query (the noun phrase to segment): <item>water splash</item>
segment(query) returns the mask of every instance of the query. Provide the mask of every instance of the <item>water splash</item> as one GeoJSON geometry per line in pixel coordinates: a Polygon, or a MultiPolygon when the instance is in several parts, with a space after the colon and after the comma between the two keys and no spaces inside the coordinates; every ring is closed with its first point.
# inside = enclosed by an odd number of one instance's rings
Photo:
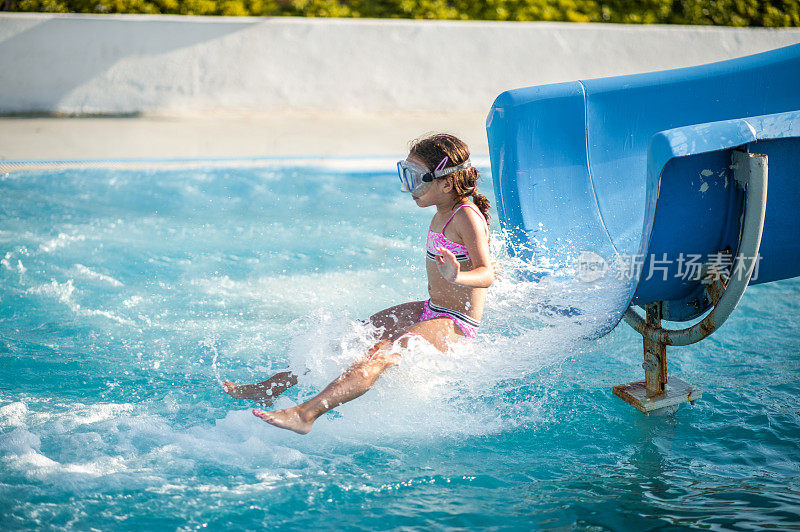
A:
{"type": "Polygon", "coordinates": [[[726,327],[708,342],[671,353],[671,368],[712,392],[694,407],[660,419],[638,417],[611,395],[610,386],[640,376],[641,342],[624,327],[599,340],[591,340],[604,327],[615,279],[580,282],[565,250],[575,243],[551,242],[542,226],[534,262],[503,256],[504,234],[492,234],[493,252],[505,262],[503,275],[490,290],[479,338],[441,353],[421,342],[410,345],[398,366],[386,372],[370,392],[322,417],[308,437],[277,429],[251,416],[249,402],[233,400],[219,388],[222,379],[253,383],[289,366],[300,372],[301,383],[281,397],[275,407],[290,406],[313,395],[367,350],[376,332],[360,322],[376,310],[425,295],[422,239],[430,214],[396,198],[393,175],[365,173],[345,178],[319,171],[261,169],[256,171],[128,172],[73,171],[1,181],[0,317],[2,321],[0,391],[0,503],[12,528],[168,528],[212,526],[319,528],[335,521],[344,528],[452,526],[495,526],[499,517],[511,528],[575,528],[576,511],[597,517],[598,526],[616,527],[619,507],[636,515],[675,515],[678,521],[650,523],[763,526],[765,517],[787,529],[800,499],[791,482],[798,462],[797,381],[796,282],[752,287],[726,327]],[[745,481],[760,498],[737,494],[720,506],[718,493],[731,493],[745,481]],[[765,393],[762,383],[783,374],[765,393]],[[366,212],[351,207],[358,204],[379,206],[366,212]]]}

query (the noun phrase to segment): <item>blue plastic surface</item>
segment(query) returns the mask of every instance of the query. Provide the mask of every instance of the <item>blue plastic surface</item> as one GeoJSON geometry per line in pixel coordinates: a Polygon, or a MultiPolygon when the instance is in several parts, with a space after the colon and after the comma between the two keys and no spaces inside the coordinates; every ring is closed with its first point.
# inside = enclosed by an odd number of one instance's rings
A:
{"type": "Polygon", "coordinates": [[[653,137],[648,156],[648,191],[658,191],[657,200],[649,204],[640,250],[646,257],[633,302],[639,304],[657,301],[668,301],[670,320],[692,319],[711,305],[703,299],[702,288],[698,282],[680,278],[677,260],[663,264],[657,275],[651,275],[653,259],[692,254],[706,257],[726,247],[736,254],[744,196],[742,190],[736,186],[731,168],[731,151],[735,148],[768,155],[769,182],[765,223],[760,252],[763,257],[751,285],[800,275],[800,226],[797,222],[796,208],[800,201],[800,111],[689,126],[661,132],[653,137]]]}
{"type": "Polygon", "coordinates": [[[608,331],[618,322],[631,300],[638,304],[659,300],[674,301],[672,319],[688,319],[705,309],[687,306],[698,285],[658,275],[647,279],[651,255],[663,253],[711,253],[728,246],[736,251],[743,194],[736,187],[729,169],[731,148],[739,146],[770,155],[770,184],[759,275],[753,283],[800,276],[800,233],[794,212],[800,198],[797,143],[800,96],[800,44],[764,53],[702,66],[645,74],[581,81],[506,91],[497,97],[487,119],[487,130],[500,222],[510,235],[512,252],[527,259],[543,256],[568,268],[580,251],[593,251],[609,264],[635,256],[646,257],[639,274],[620,278],[624,294],[609,320],[608,331]]]}

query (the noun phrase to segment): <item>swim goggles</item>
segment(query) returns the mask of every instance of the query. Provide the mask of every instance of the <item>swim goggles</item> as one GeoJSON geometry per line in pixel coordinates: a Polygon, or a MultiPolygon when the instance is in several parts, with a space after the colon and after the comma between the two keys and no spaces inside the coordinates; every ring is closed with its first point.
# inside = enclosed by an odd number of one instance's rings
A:
{"type": "Polygon", "coordinates": [[[409,193],[413,192],[418,188],[425,183],[429,183],[436,179],[467,168],[471,168],[471,162],[468,160],[458,165],[444,169],[444,167],[450,159],[447,155],[432,172],[428,170],[412,164],[404,160],[397,162],[398,175],[401,183],[401,191],[409,193]]]}

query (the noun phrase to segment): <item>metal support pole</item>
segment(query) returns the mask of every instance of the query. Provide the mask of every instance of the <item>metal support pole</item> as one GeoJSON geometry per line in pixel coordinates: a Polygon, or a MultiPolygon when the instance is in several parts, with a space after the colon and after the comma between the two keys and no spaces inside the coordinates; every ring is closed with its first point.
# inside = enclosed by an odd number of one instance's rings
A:
{"type": "MultiPolygon", "coordinates": [[[[643,339],[644,361],[642,365],[645,372],[646,397],[654,397],[665,392],[667,381],[667,371],[666,344],[655,341],[646,336],[643,339]]],[[[647,324],[652,327],[659,328],[661,325],[662,313],[662,302],[657,302],[645,306],[647,320],[647,324]]]]}
{"type": "Polygon", "coordinates": [[[614,386],[613,393],[645,413],[675,408],[682,402],[693,402],[703,394],[699,389],[676,377],[667,378],[666,345],[687,345],[700,341],[718,329],[731,314],[742,296],[750,280],[757,262],[765,216],[768,181],[768,157],[764,155],[735,150],[731,155],[735,181],[746,190],[745,210],[742,219],[742,231],[733,271],[743,271],[744,275],[728,278],[718,275],[708,275],[703,281],[708,297],[713,303],[712,309],[701,321],[681,330],[669,330],[661,328],[662,312],[662,301],[644,305],[646,316],[642,316],[630,307],[624,315],[624,320],[643,336],[645,380],[614,386]]]}

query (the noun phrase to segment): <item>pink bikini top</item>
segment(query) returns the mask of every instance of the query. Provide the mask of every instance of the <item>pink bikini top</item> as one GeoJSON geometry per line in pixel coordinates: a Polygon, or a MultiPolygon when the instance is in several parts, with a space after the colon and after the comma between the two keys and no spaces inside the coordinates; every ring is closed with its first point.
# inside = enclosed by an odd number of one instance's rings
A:
{"type": "MultiPolygon", "coordinates": [[[[429,260],[434,260],[441,255],[435,248],[442,247],[452,252],[456,257],[457,261],[462,262],[470,259],[469,253],[464,245],[453,241],[445,237],[444,233],[445,229],[455,215],[462,207],[471,207],[483,217],[478,208],[473,203],[466,203],[457,208],[446,222],[443,227],[441,232],[434,232],[429,228],[426,241],[426,255],[429,260]]],[[[487,236],[488,234],[488,226],[487,228],[487,236]]]]}

